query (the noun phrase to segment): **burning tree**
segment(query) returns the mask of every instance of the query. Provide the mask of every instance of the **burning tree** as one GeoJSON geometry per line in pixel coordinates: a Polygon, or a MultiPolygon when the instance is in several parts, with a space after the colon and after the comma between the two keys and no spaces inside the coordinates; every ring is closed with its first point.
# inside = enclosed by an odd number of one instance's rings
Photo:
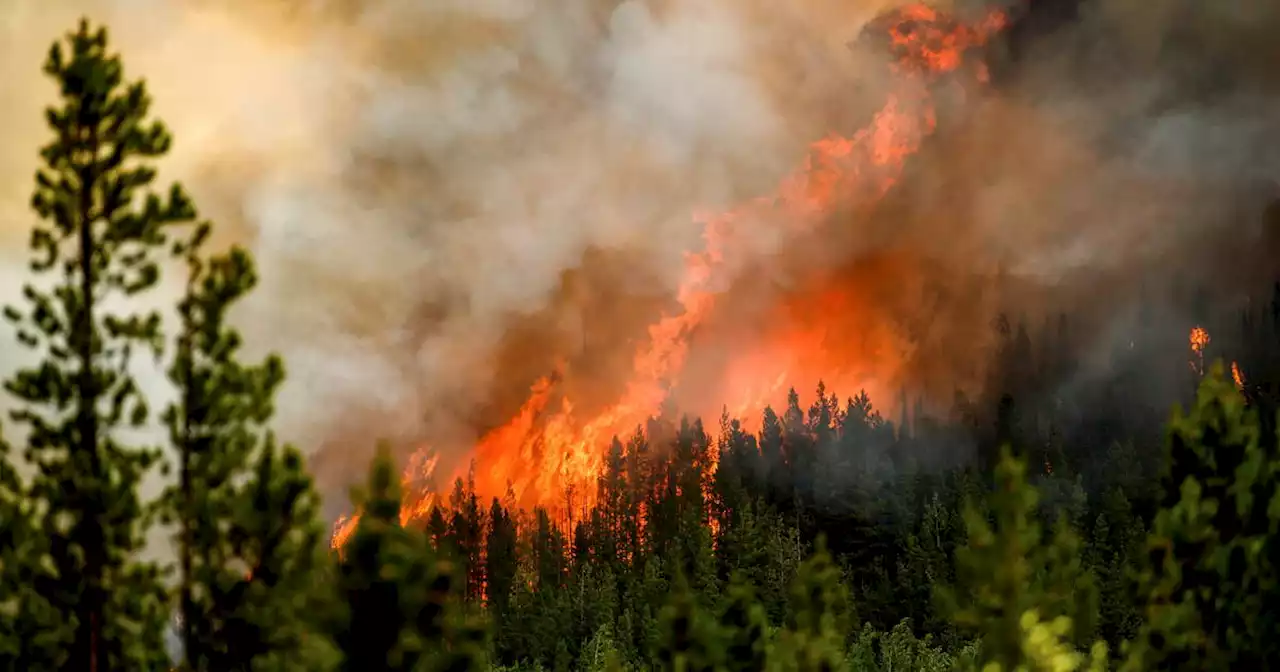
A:
{"type": "MultiPolygon", "coordinates": [[[[626,436],[662,413],[684,373],[694,335],[716,310],[721,291],[737,278],[756,224],[763,223],[785,236],[798,237],[818,231],[836,209],[872,207],[900,180],[907,161],[935,130],[937,113],[931,88],[974,60],[967,57],[1006,25],[1005,13],[995,10],[979,21],[967,24],[921,4],[899,8],[869,25],[868,31],[887,44],[898,86],[866,126],[848,135],[833,133],[810,144],[806,158],[770,192],[723,212],[697,213],[694,218],[703,230],[704,249],[686,255],[684,274],[675,293],[677,307],[653,323],[634,354],[632,372],[618,398],[593,414],[582,413],[582,400],[569,398],[558,384],[560,372],[535,382],[521,408],[505,423],[484,434],[472,450],[480,497],[502,496],[510,487],[521,507],[560,509],[568,499],[589,508],[594,505],[592,489],[606,469],[606,448],[613,437],[626,436]]],[[[725,400],[729,409],[740,416],[783,401],[797,376],[808,374],[772,357],[768,347],[762,352],[745,352],[728,364],[724,388],[735,398],[725,400]]],[[[812,347],[820,352],[824,329],[782,335],[805,339],[805,343],[786,342],[778,349],[791,353],[812,347]]],[[[428,512],[431,507],[422,504],[439,493],[408,491],[406,512],[428,512]]],[[[355,516],[340,522],[332,543],[340,547],[359,519],[355,516]]],[[[421,480],[412,472],[405,475],[407,483],[421,480]]],[[[983,79],[984,66],[973,64],[983,79]]]]}

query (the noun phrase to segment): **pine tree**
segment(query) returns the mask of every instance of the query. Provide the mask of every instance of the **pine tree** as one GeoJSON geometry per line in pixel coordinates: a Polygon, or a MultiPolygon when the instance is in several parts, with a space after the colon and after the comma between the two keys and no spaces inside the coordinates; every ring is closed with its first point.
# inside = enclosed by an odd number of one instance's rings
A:
{"type": "Polygon", "coordinates": [[[626,503],[628,495],[628,485],[625,467],[624,447],[616,436],[611,442],[606,457],[605,468],[598,481],[598,490],[599,502],[594,526],[599,561],[609,565],[614,571],[618,570],[625,554],[622,542],[622,522],[626,513],[626,503]]]}
{"type": "Polygon", "coordinates": [[[56,138],[43,147],[32,205],[42,221],[33,229],[31,270],[42,279],[23,288],[27,309],[7,307],[4,315],[17,327],[20,343],[44,357],[38,365],[20,370],[5,385],[20,403],[10,417],[28,430],[26,460],[37,468],[29,492],[48,509],[41,522],[54,572],[36,585],[62,623],[74,624],[63,670],[150,669],[167,666],[163,643],[164,603],[158,568],[133,558],[143,542],[144,507],[134,488],[158,458],[158,450],[130,448],[116,440],[116,429],[143,426],[149,419],[148,407],[128,369],[137,349],[160,353],[160,315],[154,311],[126,312],[116,307],[156,285],[168,228],[191,221],[194,215],[187,195],[175,184],[164,198],[147,191],[156,174],[148,162],[168,152],[171,140],[163,123],[147,120],[150,99],[143,82],[125,83],[120,58],[108,51],[108,34],[82,20],[77,30],[51,48],[43,70],[58,84],[61,104],[47,110],[46,119],[56,138]]]}
{"type": "Polygon", "coordinates": [[[334,638],[343,658],[340,670],[355,672],[441,670],[458,671],[480,669],[486,646],[483,629],[458,604],[465,587],[453,566],[437,559],[425,534],[403,528],[399,521],[401,500],[399,483],[385,446],[373,464],[367,492],[354,494],[362,514],[354,534],[345,547],[337,578],[339,593],[347,609],[334,638]]]}
{"type": "Polygon", "coordinates": [[[168,494],[170,510],[178,522],[177,544],[180,561],[179,605],[183,646],[188,667],[195,670],[239,670],[272,656],[303,665],[288,649],[297,649],[310,614],[313,574],[325,533],[317,518],[319,502],[298,452],[290,447],[279,448],[263,428],[273,413],[273,396],[285,377],[281,359],[271,355],[258,365],[240,362],[241,335],[227,323],[228,311],[251,291],[257,280],[252,257],[236,245],[223,254],[207,255],[202,250],[212,228],[201,222],[190,237],[175,244],[174,252],[185,259],[188,271],[186,294],[178,307],[181,323],[176,355],[168,374],[180,394],[164,415],[179,462],[179,482],[168,494]]]}
{"type": "Polygon", "coordinates": [[[515,628],[510,616],[519,572],[518,537],[516,524],[510,513],[495,496],[490,509],[484,572],[487,579],[486,593],[488,610],[493,629],[496,655],[501,659],[510,653],[513,648],[510,635],[515,628]]]}
{"type": "Polygon", "coordinates": [[[1280,629],[1273,606],[1280,597],[1277,560],[1280,556],[1280,458],[1275,437],[1262,435],[1257,416],[1224,375],[1223,367],[1217,362],[1202,381],[1195,404],[1187,414],[1176,412],[1170,424],[1166,504],[1156,517],[1148,543],[1150,565],[1142,577],[1146,620],[1128,655],[1125,669],[1270,669],[1280,666],[1280,629]]]}
{"type": "Polygon", "coordinates": [[[784,452],[784,430],[782,421],[771,407],[766,407],[764,411],[758,444],[761,456],[761,461],[766,491],[772,501],[777,501],[780,497],[788,478],[786,471],[786,458],[784,452]]]}
{"type": "Polygon", "coordinates": [[[484,536],[482,513],[475,489],[473,473],[469,475],[465,482],[460,478],[456,480],[449,507],[452,513],[449,523],[449,534],[455,559],[460,566],[460,570],[465,581],[466,596],[470,599],[476,599],[482,594],[483,568],[481,564],[482,547],[484,536]]]}
{"type": "Polygon", "coordinates": [[[399,484],[389,457],[384,447],[373,464],[366,493],[352,493],[362,512],[355,531],[344,548],[338,577],[340,594],[348,610],[343,626],[338,631],[335,642],[344,656],[342,669],[352,671],[415,670],[423,653],[412,645],[409,632],[426,606],[417,600],[422,595],[412,584],[420,572],[411,532],[401,527],[399,520],[401,501],[399,484]]]}
{"type": "Polygon", "coordinates": [[[698,604],[693,593],[682,575],[678,575],[669,598],[660,615],[661,636],[655,657],[657,669],[673,672],[709,672],[720,668],[724,652],[715,623],[698,604]]]}
{"type": "Polygon", "coordinates": [[[707,524],[707,505],[703,494],[709,484],[704,471],[709,460],[710,440],[699,421],[690,422],[683,420],[674,442],[668,477],[668,496],[663,499],[663,508],[669,508],[671,517],[663,522],[669,526],[668,543],[672,553],[667,557],[670,574],[680,573],[687,577],[696,591],[702,594],[709,594],[715,591],[715,561],[710,530],[707,524]]]}
{"type": "Polygon", "coordinates": [[[963,630],[980,638],[983,660],[1003,670],[1014,670],[1032,662],[1026,649],[1027,628],[1040,623],[1041,615],[1052,620],[1055,636],[1064,636],[1067,642],[1078,642],[1086,638],[1096,617],[1096,589],[1091,575],[1080,564],[1079,542],[1072,529],[1063,523],[1051,539],[1045,539],[1036,514],[1038,492],[1025,481],[1025,464],[1005,449],[996,471],[996,488],[987,502],[994,518],[993,526],[975,505],[966,507],[967,544],[956,551],[956,586],[938,588],[939,604],[963,630]],[[1030,623],[1024,619],[1030,613],[1037,614],[1030,623]]]}
{"type": "Polygon", "coordinates": [[[268,436],[258,451],[245,484],[229,497],[235,506],[228,511],[224,542],[211,548],[204,581],[210,593],[205,619],[211,615],[223,619],[207,643],[208,670],[314,670],[332,657],[331,644],[320,627],[334,605],[317,586],[325,586],[331,572],[326,531],[319,518],[320,501],[301,454],[291,446],[280,447],[268,436]],[[219,566],[209,560],[221,557],[219,566]]]}
{"type": "Polygon", "coordinates": [[[783,428],[784,482],[783,487],[786,499],[791,501],[793,506],[798,506],[800,498],[808,499],[812,490],[811,481],[816,459],[814,441],[803,411],[800,407],[798,394],[793,387],[789,390],[787,405],[781,420],[783,428]]]}
{"type": "Polygon", "coordinates": [[[824,540],[820,537],[814,554],[802,565],[793,580],[786,624],[773,651],[777,669],[799,672],[832,672],[842,668],[845,657],[845,639],[855,621],[851,596],[842,579],[840,570],[827,551],[824,540]]]}
{"type": "Polygon", "coordinates": [[[728,599],[720,620],[721,629],[726,643],[725,669],[729,672],[753,672],[765,669],[768,655],[768,624],[764,609],[757,599],[751,586],[743,581],[740,576],[733,576],[728,591],[728,599]]]}
{"type": "Polygon", "coordinates": [[[495,496],[490,509],[488,537],[487,535],[484,573],[487,579],[487,597],[491,610],[498,619],[506,612],[517,573],[517,529],[514,521],[495,496]]]}

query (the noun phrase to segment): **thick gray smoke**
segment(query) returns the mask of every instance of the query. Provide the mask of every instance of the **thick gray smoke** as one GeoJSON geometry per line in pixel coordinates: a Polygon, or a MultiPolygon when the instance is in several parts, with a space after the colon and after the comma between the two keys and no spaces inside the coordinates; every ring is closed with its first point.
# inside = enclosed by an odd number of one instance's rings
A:
{"type": "MultiPolygon", "coordinates": [[[[690,213],[766,193],[805,155],[807,144],[833,130],[848,134],[885,100],[884,54],[848,48],[867,21],[899,2],[888,0],[625,0],[406,0],[340,1],[9,0],[0,11],[0,77],[10,102],[0,110],[0,268],[11,288],[21,279],[31,173],[42,138],[40,107],[53,96],[38,70],[49,43],[84,13],[110,26],[131,75],[145,77],[178,142],[162,177],[183,180],[227,239],[248,243],[257,254],[264,285],[239,316],[255,352],[281,351],[291,370],[278,417],[281,433],[318,456],[317,467],[332,484],[356,479],[376,437],[464,448],[482,426],[510,412],[533,377],[545,374],[555,360],[602,339],[625,360],[644,325],[681,278],[683,252],[700,244],[690,213]]],[[[1204,185],[1276,178],[1275,96],[1261,88],[1276,61],[1276,10],[1261,0],[1187,11],[1175,0],[1096,0],[1068,27],[995,65],[996,87],[985,95],[952,96],[941,105],[939,134],[874,221],[841,222],[830,243],[849,248],[836,267],[909,251],[912,263],[888,263],[880,279],[865,277],[864,307],[880,310],[922,375],[953,379],[980,355],[955,348],[956,339],[979,340],[996,308],[984,301],[953,302],[929,325],[919,316],[935,309],[925,288],[910,297],[879,298],[894,283],[925,287],[918,277],[983,275],[997,267],[1072,294],[1184,247],[1213,228],[1215,207],[1232,198],[1204,185]],[[1227,90],[1213,91],[1208,64],[1234,74],[1227,90]]],[[[761,269],[798,254],[780,238],[757,250],[761,269]]]]}
{"type": "Polygon", "coordinates": [[[177,144],[162,177],[183,180],[226,238],[251,243],[263,272],[264,285],[240,317],[254,349],[283,351],[292,373],[280,407],[282,432],[307,449],[354,453],[357,466],[376,437],[466,439],[500,372],[498,355],[513,323],[554,307],[549,351],[532,353],[547,363],[558,342],[580,340],[581,308],[557,298],[565,272],[578,267],[590,249],[622,254],[627,272],[610,274],[620,292],[660,294],[674,287],[682,269],[682,252],[699,241],[690,213],[765,190],[802,155],[805,141],[821,136],[852,72],[844,43],[880,6],[810,1],[779,13],[766,3],[636,2],[493,0],[478,2],[170,2],[158,0],[15,0],[0,13],[1,75],[8,93],[0,160],[0,214],[3,219],[5,272],[20,278],[30,179],[42,133],[40,107],[53,96],[38,69],[49,44],[83,13],[110,26],[131,74],[148,79],[158,112],[176,132],[177,144]]]}

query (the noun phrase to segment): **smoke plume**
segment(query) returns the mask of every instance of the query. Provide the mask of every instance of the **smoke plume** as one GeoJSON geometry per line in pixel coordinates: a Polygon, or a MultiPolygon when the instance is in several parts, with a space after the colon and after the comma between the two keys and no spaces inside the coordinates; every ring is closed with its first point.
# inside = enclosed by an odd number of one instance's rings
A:
{"type": "MultiPolygon", "coordinates": [[[[161,177],[183,181],[226,240],[248,244],[256,253],[264,283],[237,316],[255,353],[279,351],[290,368],[277,419],[280,432],[315,456],[316,473],[334,492],[360,474],[376,438],[437,446],[457,463],[480,434],[514,414],[533,382],[568,358],[579,373],[563,382],[578,397],[605,404],[626,378],[635,346],[680,285],[685,252],[703,245],[694,210],[720,210],[767,192],[828,132],[853,133],[894,89],[885,52],[856,41],[866,24],[899,3],[892,0],[560,0],[329,0],[10,0],[0,12],[0,77],[11,101],[0,112],[0,272],[16,288],[24,272],[27,196],[43,131],[40,109],[54,94],[38,69],[50,43],[84,14],[109,26],[131,76],[145,78],[177,141],[161,177]]],[[[1280,163],[1275,124],[1278,9],[1261,0],[1187,7],[1175,0],[1094,0],[1049,28],[1030,28],[990,48],[991,85],[938,89],[938,131],[910,163],[900,186],[876,207],[835,212],[820,232],[804,238],[761,231],[728,287],[721,311],[697,337],[677,401],[695,406],[735,383],[726,353],[754,349],[762,357],[792,357],[790,384],[807,388],[835,364],[850,366],[839,393],[856,384],[890,395],[908,386],[941,398],[980,379],[995,311],[1033,307],[1050,295],[1078,302],[1116,288],[1098,308],[1100,325],[1126,310],[1148,269],[1190,256],[1208,237],[1252,241],[1257,223],[1225,226],[1220,213],[1241,200],[1237,185],[1273,185],[1280,163]],[[1036,289],[995,299],[989,289],[999,273],[1036,289]]],[[[1012,17],[1041,16],[1047,0],[1007,6],[1012,17]]],[[[991,4],[966,0],[951,8],[961,16],[977,16],[991,4]]]]}

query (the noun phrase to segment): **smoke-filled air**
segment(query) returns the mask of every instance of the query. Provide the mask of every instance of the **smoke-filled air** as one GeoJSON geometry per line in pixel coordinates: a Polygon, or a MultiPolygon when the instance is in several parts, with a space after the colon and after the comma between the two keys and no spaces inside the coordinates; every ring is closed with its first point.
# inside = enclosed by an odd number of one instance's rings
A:
{"type": "MultiPolygon", "coordinates": [[[[1261,211],[1280,171],[1274,69],[1280,47],[1272,38],[1280,10],[1264,0],[1188,5],[1170,0],[1102,0],[1081,4],[955,2],[923,5],[877,0],[560,0],[313,1],[9,0],[0,11],[0,76],[9,102],[0,107],[0,252],[6,284],[16,288],[25,269],[28,193],[43,132],[37,103],[54,94],[38,67],[49,43],[82,13],[107,23],[132,75],[145,77],[177,144],[160,171],[188,187],[224,242],[247,244],[259,262],[262,285],[235,316],[252,350],[282,352],[289,369],[276,428],[306,452],[334,513],[348,510],[345,494],[383,438],[401,455],[415,515],[471,467],[482,498],[512,493],[520,505],[560,506],[595,487],[608,442],[665,413],[743,417],[751,430],[765,405],[784,406],[789,388],[866,392],[887,412],[900,412],[907,397],[945,413],[957,389],[977,394],[994,352],[992,323],[1003,310],[1045,314],[1089,300],[1089,338],[1110,348],[1140,294],[1166,271],[1258,275],[1261,211]]],[[[1168,325],[1184,348],[1186,329],[1175,314],[1168,325]]]]}
{"type": "Polygon", "coordinates": [[[1255,0],[0,0],[0,654],[0,670],[233,672],[779,672],[1280,670],[1280,281],[1280,2],[1255,0]]]}

